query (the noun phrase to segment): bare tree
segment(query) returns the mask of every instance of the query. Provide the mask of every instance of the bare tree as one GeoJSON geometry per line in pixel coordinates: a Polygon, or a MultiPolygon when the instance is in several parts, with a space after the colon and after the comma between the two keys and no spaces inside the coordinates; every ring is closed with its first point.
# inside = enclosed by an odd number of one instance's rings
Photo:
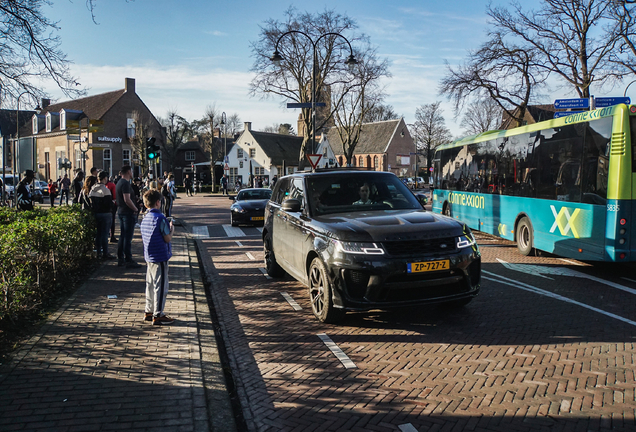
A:
{"type": "Polygon", "coordinates": [[[478,134],[481,133],[498,128],[502,120],[502,109],[493,99],[487,98],[483,98],[475,101],[467,106],[461,123],[464,125],[464,132],[468,135],[478,134]]]}
{"type": "Polygon", "coordinates": [[[70,74],[69,67],[70,62],[60,48],[61,41],[55,34],[59,29],[56,23],[52,22],[43,15],[42,8],[51,4],[49,0],[9,0],[0,2],[0,71],[1,101],[14,100],[23,92],[27,92],[33,102],[46,95],[39,87],[37,82],[42,79],[52,79],[61,90],[69,97],[76,97],[84,93],[76,88],[78,84],[74,77],[70,74]]]}
{"type": "MultiPolygon", "coordinates": [[[[348,44],[340,37],[327,33],[344,34],[356,29],[357,25],[353,19],[330,10],[315,14],[305,12],[301,13],[290,7],[285,13],[285,21],[268,20],[263,24],[259,40],[252,43],[252,49],[255,60],[252,69],[257,74],[250,84],[252,95],[271,96],[278,96],[286,100],[302,103],[311,102],[312,72],[315,68],[316,102],[328,102],[329,90],[333,85],[351,83],[351,75],[344,62],[350,53],[348,44]],[[284,59],[279,66],[274,65],[270,59],[280,36],[292,30],[305,32],[316,44],[316,62],[313,58],[314,52],[312,42],[301,34],[291,33],[279,41],[278,50],[284,59]]],[[[311,140],[312,120],[309,108],[303,108],[301,115],[303,126],[303,141],[300,153],[300,165],[304,164],[307,143],[311,140]]],[[[332,114],[328,108],[322,116],[317,116],[315,129],[318,133],[331,120],[332,114]]],[[[349,41],[354,44],[365,39],[364,35],[346,35],[349,41]]],[[[340,101],[331,101],[330,106],[340,106],[340,101]]]]}
{"type": "Polygon", "coordinates": [[[160,123],[166,128],[167,138],[161,149],[162,153],[170,166],[170,171],[172,171],[174,167],[175,157],[179,148],[192,137],[192,128],[186,119],[179,115],[173,109],[167,113],[167,117],[164,119],[159,119],[160,123]]]}
{"type": "Polygon", "coordinates": [[[369,109],[366,114],[364,119],[364,123],[368,123],[375,122],[391,120],[397,119],[403,117],[395,112],[394,107],[388,104],[379,103],[369,109]]]}
{"type": "Polygon", "coordinates": [[[149,130],[149,119],[143,116],[140,112],[135,110],[132,114],[132,118],[134,122],[134,135],[128,138],[134,153],[138,156],[139,164],[142,173],[147,172],[149,167],[145,153],[146,141],[150,137],[149,130]]]}
{"type": "MultiPolygon", "coordinates": [[[[238,113],[235,113],[230,115],[227,119],[227,137],[233,138],[236,134],[241,132],[243,129],[243,124],[238,113]]],[[[226,131],[221,131],[224,132],[226,131]]]]}
{"type": "Polygon", "coordinates": [[[523,10],[520,3],[515,1],[512,5],[512,12],[503,7],[488,7],[487,12],[492,19],[492,23],[502,34],[519,40],[522,45],[532,48],[540,57],[539,63],[549,72],[556,74],[566,83],[573,86],[579,96],[586,98],[590,96],[590,86],[594,83],[603,84],[621,76],[621,72],[614,67],[609,58],[619,39],[616,32],[602,32],[602,24],[608,24],[612,19],[611,14],[614,1],[602,0],[542,0],[539,10],[527,12],[523,10]]]}
{"type": "Polygon", "coordinates": [[[490,34],[490,40],[483,44],[477,51],[471,52],[466,63],[456,68],[449,66],[447,75],[441,80],[440,93],[446,95],[453,101],[457,112],[461,112],[467,99],[471,96],[480,98],[487,97],[496,102],[519,126],[523,124],[526,110],[534,89],[542,85],[547,78],[548,73],[536,60],[537,52],[530,47],[524,48],[513,44],[503,39],[503,35],[497,31],[490,34]]]}
{"type": "Polygon", "coordinates": [[[376,54],[376,50],[368,46],[362,51],[356,51],[357,63],[353,81],[348,83],[339,83],[331,86],[334,103],[332,109],[336,125],[336,129],[342,144],[344,153],[348,166],[350,166],[355,149],[360,139],[361,131],[364,120],[368,115],[369,111],[380,105],[385,96],[378,83],[380,78],[389,76],[387,60],[379,61],[376,54]]]}
{"type": "Polygon", "coordinates": [[[427,172],[430,172],[432,158],[435,148],[452,140],[452,135],[445,125],[445,120],[442,114],[443,110],[440,108],[441,102],[439,101],[434,103],[422,105],[416,109],[415,117],[416,119],[414,126],[414,135],[418,151],[423,151],[427,158],[427,172]]]}
{"type": "Polygon", "coordinates": [[[287,123],[282,124],[274,123],[273,125],[263,128],[263,132],[280,134],[287,135],[295,135],[295,133],[292,125],[287,123]]]}
{"type": "Polygon", "coordinates": [[[616,65],[621,68],[627,69],[631,74],[636,74],[636,7],[624,2],[616,1],[610,11],[611,15],[614,20],[614,25],[608,28],[608,31],[615,33],[619,38],[616,50],[612,51],[610,59],[616,65]]]}

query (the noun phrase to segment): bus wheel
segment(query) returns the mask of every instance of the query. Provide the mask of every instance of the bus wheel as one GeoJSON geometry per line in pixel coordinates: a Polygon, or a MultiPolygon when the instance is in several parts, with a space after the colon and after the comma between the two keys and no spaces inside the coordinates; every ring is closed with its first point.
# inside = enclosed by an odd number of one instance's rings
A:
{"type": "Polygon", "coordinates": [[[444,205],[443,211],[443,215],[450,217],[451,215],[451,213],[450,204],[446,203],[444,205]]]}
{"type": "Polygon", "coordinates": [[[529,256],[533,249],[533,229],[529,219],[525,217],[519,221],[516,229],[517,235],[517,246],[518,250],[521,254],[525,256],[529,256]]]}

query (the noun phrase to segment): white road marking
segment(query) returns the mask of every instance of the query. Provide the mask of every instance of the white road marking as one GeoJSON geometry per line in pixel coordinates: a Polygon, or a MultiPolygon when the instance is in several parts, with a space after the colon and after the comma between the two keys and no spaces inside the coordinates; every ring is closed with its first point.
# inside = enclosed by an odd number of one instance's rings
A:
{"type": "Polygon", "coordinates": [[[246,252],[246,256],[251,260],[256,260],[256,259],[250,252],[246,252]]]}
{"type": "Polygon", "coordinates": [[[240,228],[229,225],[223,224],[225,225],[222,225],[228,237],[240,237],[245,236],[245,234],[240,228]]]}
{"type": "Polygon", "coordinates": [[[636,295],[636,290],[619,284],[564,267],[550,267],[539,265],[515,264],[506,262],[498,258],[497,259],[505,268],[541,277],[552,280],[554,279],[543,275],[545,274],[566,276],[582,278],[590,280],[636,295]]]}
{"type": "Polygon", "coordinates": [[[207,226],[193,226],[192,229],[192,234],[197,237],[200,238],[209,238],[209,232],[207,226]]]}
{"type": "Polygon", "coordinates": [[[323,342],[341,362],[346,369],[355,368],[357,367],[346,354],[324,333],[316,334],[323,342]]]}
{"type": "Polygon", "coordinates": [[[267,279],[272,279],[272,277],[267,274],[267,270],[264,268],[259,268],[259,269],[264,275],[267,279]]]}
{"type": "Polygon", "coordinates": [[[503,276],[483,270],[481,272],[492,277],[483,277],[484,279],[507,285],[537,294],[546,296],[558,300],[577,305],[615,319],[624,322],[633,326],[636,326],[636,322],[620,316],[580,302],[533,286],[522,282],[507,278],[503,276]],[[502,279],[502,280],[492,278],[495,277],[502,279]]]}
{"type": "Polygon", "coordinates": [[[263,231],[263,227],[257,227],[257,230],[262,233],[263,231]]]}
{"type": "Polygon", "coordinates": [[[561,258],[557,258],[560,260],[568,263],[574,265],[579,266],[583,266],[584,264],[573,261],[567,259],[561,258]]]}
{"type": "Polygon", "coordinates": [[[302,310],[302,307],[286,292],[281,292],[281,294],[287,301],[292,307],[295,310],[302,310]]]}
{"type": "Polygon", "coordinates": [[[418,432],[416,428],[410,423],[405,424],[399,425],[398,424],[398,428],[399,428],[401,432],[418,432]]]}
{"type": "Polygon", "coordinates": [[[243,247],[242,243],[240,241],[236,240],[235,241],[239,247],[243,247]]]}

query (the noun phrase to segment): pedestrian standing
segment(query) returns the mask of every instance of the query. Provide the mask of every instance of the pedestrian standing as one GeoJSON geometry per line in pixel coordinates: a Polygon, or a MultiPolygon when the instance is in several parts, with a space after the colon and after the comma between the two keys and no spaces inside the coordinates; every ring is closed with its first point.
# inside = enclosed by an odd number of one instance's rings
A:
{"type": "Polygon", "coordinates": [[[34,178],[34,172],[31,170],[26,170],[22,179],[19,183],[16,192],[17,204],[19,209],[24,210],[33,210],[33,199],[30,190],[29,186],[34,178]]]}
{"type": "Polygon", "coordinates": [[[80,195],[82,188],[84,184],[84,173],[81,169],[77,169],[76,174],[74,178],[72,183],[73,201],[74,204],[79,203],[80,195]]]}
{"type": "Polygon", "coordinates": [[[98,180],[96,176],[87,177],[78,199],[78,202],[84,210],[88,210],[92,211],[92,203],[89,197],[90,192],[92,188],[97,182],[98,180]]]}
{"type": "Polygon", "coordinates": [[[57,196],[57,186],[56,182],[53,182],[51,178],[48,182],[48,187],[50,203],[51,207],[54,207],[55,200],[57,196]]]}
{"type": "Polygon", "coordinates": [[[141,224],[141,233],[144,245],[144,257],[147,264],[146,287],[145,321],[152,321],[152,325],[164,325],[173,323],[174,319],[164,314],[166,298],[169,288],[168,269],[168,262],[172,255],[171,246],[171,241],[175,225],[161,213],[161,194],[154,190],[149,190],[144,195],[144,203],[149,210],[146,214],[141,224]]]}
{"type": "Polygon", "coordinates": [[[142,266],[135,262],[132,257],[132,240],[137,217],[139,211],[133,200],[134,194],[131,185],[132,173],[130,165],[124,165],[121,170],[122,176],[116,186],[117,212],[120,223],[120,237],[118,243],[118,250],[117,254],[119,266],[125,266],[128,268],[138,268],[142,266]]]}
{"type": "Polygon", "coordinates": [[[115,235],[116,215],[117,211],[116,194],[116,185],[110,179],[108,176],[108,181],[106,182],[106,186],[111,193],[111,215],[110,240],[111,243],[115,243],[118,241],[115,235]]]}
{"type": "Polygon", "coordinates": [[[61,206],[62,205],[62,201],[65,196],[66,200],[66,205],[68,205],[69,201],[69,196],[70,186],[71,182],[68,176],[69,175],[65,173],[63,177],[60,181],[60,201],[59,205],[61,206]]]}
{"type": "Polygon", "coordinates": [[[228,178],[226,174],[225,173],[221,179],[221,182],[222,192],[224,196],[227,195],[228,195],[228,178]]]}
{"type": "Polygon", "coordinates": [[[192,185],[193,187],[192,181],[187,173],[186,176],[184,180],[184,185],[186,193],[186,196],[193,196],[192,185]]]}
{"type": "Polygon", "coordinates": [[[95,243],[95,248],[99,257],[103,259],[112,259],[115,257],[108,253],[108,248],[109,234],[113,223],[112,210],[113,197],[111,191],[107,186],[109,182],[108,172],[102,171],[98,175],[98,181],[91,189],[88,195],[92,205],[92,210],[96,220],[97,228],[95,243]]]}
{"type": "Polygon", "coordinates": [[[171,217],[172,213],[172,209],[174,201],[176,198],[176,190],[174,184],[174,175],[169,173],[168,177],[168,181],[164,183],[165,192],[162,193],[165,199],[165,208],[164,213],[166,217],[171,217]]]}
{"type": "Polygon", "coordinates": [[[260,177],[257,177],[257,182],[258,188],[263,188],[263,181],[262,177],[258,176],[260,177]]]}

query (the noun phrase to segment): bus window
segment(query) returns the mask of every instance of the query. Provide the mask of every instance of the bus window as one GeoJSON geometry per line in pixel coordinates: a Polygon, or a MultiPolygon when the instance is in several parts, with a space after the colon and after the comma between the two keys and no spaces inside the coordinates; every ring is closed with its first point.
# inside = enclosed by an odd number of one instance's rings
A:
{"type": "Polygon", "coordinates": [[[613,118],[605,118],[589,122],[585,134],[585,145],[583,157],[582,184],[582,202],[596,204],[604,204],[607,196],[607,191],[609,160],[608,154],[611,137],[612,124],[613,118]]]}

